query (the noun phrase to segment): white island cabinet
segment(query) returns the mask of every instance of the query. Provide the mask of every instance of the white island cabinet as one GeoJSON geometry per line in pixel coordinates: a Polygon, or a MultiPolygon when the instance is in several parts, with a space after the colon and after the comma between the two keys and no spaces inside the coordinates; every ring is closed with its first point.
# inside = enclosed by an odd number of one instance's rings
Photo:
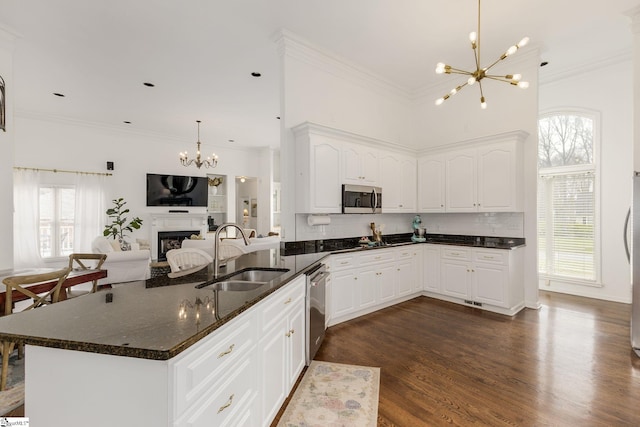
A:
{"type": "MultiPolygon", "coordinates": [[[[214,426],[254,426],[270,424],[295,383],[305,364],[305,276],[299,276],[170,359],[164,360],[120,356],[32,345],[27,345],[25,352],[26,393],[25,412],[34,426],[103,427],[116,425],[181,427],[214,426]]],[[[61,309],[71,301],[34,311],[41,313],[61,309]]],[[[180,292],[180,287],[168,287],[158,292],[180,292]]],[[[104,296],[94,294],[87,297],[96,300],[104,296]]],[[[114,290],[114,301],[123,296],[114,290]]],[[[116,338],[127,340],[127,332],[116,338]]]]}

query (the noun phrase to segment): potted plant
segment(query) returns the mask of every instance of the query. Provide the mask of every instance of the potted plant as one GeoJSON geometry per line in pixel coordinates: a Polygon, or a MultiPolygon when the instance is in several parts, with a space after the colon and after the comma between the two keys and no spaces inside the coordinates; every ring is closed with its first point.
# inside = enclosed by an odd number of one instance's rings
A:
{"type": "Polygon", "coordinates": [[[125,241],[125,233],[134,231],[132,229],[140,229],[143,221],[138,217],[134,217],[130,222],[125,215],[130,212],[128,208],[124,208],[127,202],[122,198],[112,200],[114,207],[107,209],[106,214],[111,220],[111,224],[106,225],[103,233],[104,237],[111,236],[119,241],[122,250],[130,250],[130,244],[125,241]]]}

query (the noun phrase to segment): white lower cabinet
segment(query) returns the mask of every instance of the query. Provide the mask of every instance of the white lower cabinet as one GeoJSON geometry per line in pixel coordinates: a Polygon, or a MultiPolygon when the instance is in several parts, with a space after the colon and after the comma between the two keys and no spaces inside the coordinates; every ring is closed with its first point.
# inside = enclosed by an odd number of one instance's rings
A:
{"type": "MultiPolygon", "coordinates": [[[[523,251],[517,249],[507,250],[447,246],[441,249],[440,266],[440,280],[439,287],[434,285],[426,286],[427,281],[425,279],[425,290],[434,293],[436,297],[440,295],[453,298],[455,302],[459,302],[504,314],[513,315],[524,307],[523,268],[523,251]]],[[[432,263],[434,258],[429,258],[432,263]]]]}
{"type": "Polygon", "coordinates": [[[292,389],[305,364],[305,302],[306,276],[300,276],[249,310],[241,314],[198,343],[169,362],[169,395],[172,399],[173,427],[219,426],[243,426],[270,425],[285,399],[292,389]]]}
{"type": "Polygon", "coordinates": [[[438,293],[441,291],[440,282],[440,245],[426,244],[422,246],[422,255],[423,289],[428,292],[434,292],[438,293]]]}
{"type": "Polygon", "coordinates": [[[330,308],[330,318],[329,325],[334,325],[345,321],[413,297],[422,291],[421,281],[418,273],[419,269],[418,257],[419,249],[415,244],[404,248],[388,248],[334,255],[330,257],[331,283],[331,300],[328,304],[330,308]]]}
{"type": "Polygon", "coordinates": [[[261,421],[263,426],[269,426],[295,383],[305,364],[305,276],[301,276],[292,283],[261,304],[257,314],[261,326],[261,337],[258,344],[260,359],[260,368],[259,372],[260,392],[261,421]]]}

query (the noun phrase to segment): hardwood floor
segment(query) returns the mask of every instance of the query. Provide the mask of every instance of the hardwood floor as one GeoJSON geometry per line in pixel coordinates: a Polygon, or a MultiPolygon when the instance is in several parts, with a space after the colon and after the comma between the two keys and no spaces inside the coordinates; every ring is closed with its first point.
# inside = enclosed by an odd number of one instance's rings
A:
{"type": "Polygon", "coordinates": [[[538,310],[525,309],[514,317],[502,316],[425,297],[421,297],[330,328],[316,359],[334,362],[381,367],[381,379],[378,426],[484,425],[495,426],[640,426],[640,359],[630,349],[629,332],[630,305],[622,304],[541,291],[542,308],[538,310]]]}

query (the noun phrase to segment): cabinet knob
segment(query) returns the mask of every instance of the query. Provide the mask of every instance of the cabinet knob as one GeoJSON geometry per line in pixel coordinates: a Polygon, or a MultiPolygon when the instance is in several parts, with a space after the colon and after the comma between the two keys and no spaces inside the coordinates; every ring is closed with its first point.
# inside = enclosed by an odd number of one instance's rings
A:
{"type": "Polygon", "coordinates": [[[226,409],[230,406],[231,406],[234,396],[234,394],[231,394],[229,398],[227,402],[228,403],[226,403],[218,409],[217,413],[220,413],[226,409]]]}
{"type": "Polygon", "coordinates": [[[295,331],[294,329],[290,329],[285,335],[287,336],[285,337],[291,337],[292,335],[293,333],[294,335],[295,331]]]}
{"type": "Polygon", "coordinates": [[[290,296],[284,303],[285,305],[291,303],[292,299],[290,296]]]}

